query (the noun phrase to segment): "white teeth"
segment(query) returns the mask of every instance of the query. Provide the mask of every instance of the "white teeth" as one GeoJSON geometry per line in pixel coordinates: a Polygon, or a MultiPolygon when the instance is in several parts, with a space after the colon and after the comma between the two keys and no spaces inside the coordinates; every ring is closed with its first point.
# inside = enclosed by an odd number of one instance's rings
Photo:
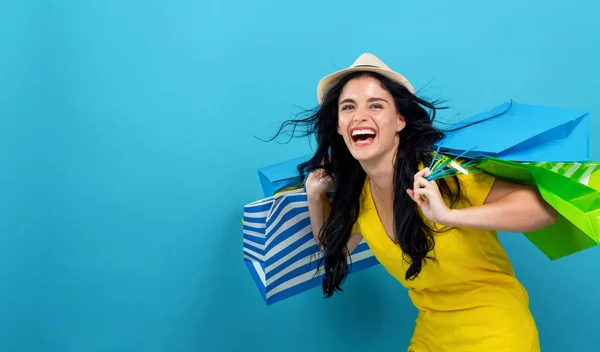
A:
{"type": "Polygon", "coordinates": [[[355,130],[352,132],[352,136],[361,135],[375,135],[375,133],[373,130],[367,129],[362,129],[360,130],[355,130]]]}

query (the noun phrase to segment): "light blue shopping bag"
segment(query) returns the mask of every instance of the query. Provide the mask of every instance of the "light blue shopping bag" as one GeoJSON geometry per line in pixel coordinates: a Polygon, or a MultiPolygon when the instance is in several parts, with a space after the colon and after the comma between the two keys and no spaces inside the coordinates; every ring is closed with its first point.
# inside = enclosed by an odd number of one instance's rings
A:
{"type": "Polygon", "coordinates": [[[288,188],[302,185],[303,182],[297,169],[298,165],[309,160],[313,155],[306,155],[278,163],[260,168],[258,170],[259,177],[263,191],[264,197],[269,197],[274,195],[278,192],[288,188]]]}
{"type": "Polygon", "coordinates": [[[457,131],[448,132],[446,138],[438,144],[442,153],[452,155],[462,155],[468,158],[489,157],[512,161],[533,162],[585,162],[590,160],[589,142],[590,138],[590,117],[587,111],[553,107],[523,104],[512,102],[507,102],[488,111],[466,119],[448,128],[449,130],[459,127],[465,127],[457,131]]]}

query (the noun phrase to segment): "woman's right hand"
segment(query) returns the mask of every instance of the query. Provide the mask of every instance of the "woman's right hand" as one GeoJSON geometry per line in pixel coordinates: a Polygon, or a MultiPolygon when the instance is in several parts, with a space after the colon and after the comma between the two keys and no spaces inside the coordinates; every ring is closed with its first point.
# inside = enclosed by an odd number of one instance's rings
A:
{"type": "Polygon", "coordinates": [[[333,182],[332,178],[328,175],[324,169],[316,169],[310,173],[306,181],[306,187],[307,197],[318,198],[324,195],[329,191],[332,190],[333,182]]]}

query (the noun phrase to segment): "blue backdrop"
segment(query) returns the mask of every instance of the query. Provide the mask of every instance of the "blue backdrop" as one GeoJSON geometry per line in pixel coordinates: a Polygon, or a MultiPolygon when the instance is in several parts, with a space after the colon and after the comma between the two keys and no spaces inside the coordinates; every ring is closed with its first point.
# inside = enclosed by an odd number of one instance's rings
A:
{"type": "MultiPolygon", "coordinates": [[[[424,1],[234,1],[3,1],[0,8],[0,351],[174,351],[351,351],[404,350],[411,334],[416,313],[403,289],[378,266],[349,277],[344,293],[326,301],[317,289],[266,308],[242,261],[241,218],[243,205],[261,197],[256,168],[310,152],[309,144],[301,139],[285,145],[261,142],[254,137],[269,137],[279,122],[316,103],[316,83],[322,76],[352,63],[363,52],[370,51],[407,76],[425,97],[446,99],[452,108],[443,117],[457,120],[511,99],[524,103],[587,109],[592,115],[592,138],[598,139],[600,127],[600,23],[597,16],[600,6],[596,1],[424,1]]],[[[522,236],[505,234],[501,237],[530,296],[544,351],[593,351],[600,348],[598,331],[600,247],[551,263],[522,236]]],[[[600,143],[592,141],[593,158],[600,159],[600,143]]]]}

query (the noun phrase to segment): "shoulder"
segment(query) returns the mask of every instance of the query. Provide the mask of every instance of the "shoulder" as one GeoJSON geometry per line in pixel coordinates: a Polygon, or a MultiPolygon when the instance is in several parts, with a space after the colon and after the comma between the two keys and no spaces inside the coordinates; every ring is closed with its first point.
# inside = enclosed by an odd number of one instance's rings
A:
{"type": "Polygon", "coordinates": [[[494,176],[483,171],[477,171],[475,172],[471,172],[467,175],[461,174],[458,179],[463,197],[467,199],[472,206],[484,204],[494,186],[496,179],[494,176]]]}
{"type": "MultiPolygon", "coordinates": [[[[458,172],[456,178],[449,177],[444,180],[448,186],[449,190],[453,194],[459,193],[461,199],[460,203],[466,206],[480,205],[484,203],[492,190],[496,181],[494,176],[479,169],[467,168],[468,173],[466,174],[458,172]]],[[[455,161],[459,165],[463,165],[469,161],[461,158],[455,161]]],[[[421,171],[425,166],[420,162],[418,168],[421,171]]]]}
{"type": "Polygon", "coordinates": [[[498,178],[480,169],[476,169],[466,174],[460,174],[458,178],[461,186],[461,190],[465,197],[471,201],[475,205],[479,205],[493,202],[513,192],[523,190],[536,193],[535,189],[530,186],[519,183],[512,182],[504,179],[498,178]]]}
{"type": "MultiPolygon", "coordinates": [[[[460,188],[460,194],[463,201],[470,206],[483,205],[486,201],[486,200],[494,188],[496,183],[496,177],[479,169],[470,169],[467,174],[459,173],[457,176],[458,185],[460,188]]],[[[458,191],[457,189],[456,181],[448,180],[449,187],[454,191],[458,191]]]]}

